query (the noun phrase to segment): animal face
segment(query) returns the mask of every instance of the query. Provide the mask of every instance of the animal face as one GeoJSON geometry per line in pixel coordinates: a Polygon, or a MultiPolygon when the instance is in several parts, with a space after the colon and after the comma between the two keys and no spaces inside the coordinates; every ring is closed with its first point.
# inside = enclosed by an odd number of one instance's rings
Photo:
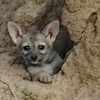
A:
{"type": "Polygon", "coordinates": [[[37,64],[42,61],[44,57],[49,51],[52,47],[52,45],[51,47],[45,36],[40,33],[39,31],[35,30],[30,32],[29,32],[23,36],[21,42],[18,46],[18,48],[19,48],[21,53],[28,62],[30,62],[35,65],[36,64],[37,64]]]}
{"type": "Polygon", "coordinates": [[[54,42],[57,35],[59,31],[59,21],[55,20],[57,21],[54,21],[50,23],[44,28],[42,32],[41,32],[38,30],[33,29],[29,30],[25,35],[24,31],[23,33],[21,27],[17,24],[13,22],[8,22],[8,30],[11,37],[14,43],[15,43],[24,59],[28,61],[26,62],[32,63],[30,64],[36,65],[43,61],[43,60],[47,54],[51,51],[53,43],[54,42]]]}

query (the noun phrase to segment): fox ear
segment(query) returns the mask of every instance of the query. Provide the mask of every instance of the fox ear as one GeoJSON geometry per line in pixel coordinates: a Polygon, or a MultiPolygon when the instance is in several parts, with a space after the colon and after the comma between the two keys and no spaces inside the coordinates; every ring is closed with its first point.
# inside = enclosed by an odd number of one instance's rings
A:
{"type": "Polygon", "coordinates": [[[8,22],[8,30],[9,34],[11,37],[14,43],[17,44],[21,41],[23,33],[19,25],[13,22],[8,22]]]}
{"type": "Polygon", "coordinates": [[[59,22],[60,21],[56,20],[54,21],[53,21],[46,26],[43,30],[42,33],[43,34],[53,43],[55,41],[57,34],[58,36],[59,30],[59,22]]]}

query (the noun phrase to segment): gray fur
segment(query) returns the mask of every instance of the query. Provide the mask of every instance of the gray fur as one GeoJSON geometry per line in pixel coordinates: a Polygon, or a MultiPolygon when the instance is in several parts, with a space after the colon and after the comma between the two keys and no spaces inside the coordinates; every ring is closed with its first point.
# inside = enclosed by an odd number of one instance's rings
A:
{"type": "Polygon", "coordinates": [[[58,21],[54,21],[52,22],[46,26],[46,28],[42,31],[44,32],[38,32],[40,31],[33,29],[34,30],[30,30],[25,34],[22,33],[20,26],[13,22],[9,22],[8,25],[8,29],[9,33],[17,47],[18,47],[19,50],[26,63],[25,63],[27,67],[26,67],[29,73],[30,73],[34,80],[35,80],[35,79],[45,83],[49,83],[52,82],[52,75],[57,73],[60,70],[61,66],[62,65],[64,60],[60,57],[58,53],[56,52],[55,51],[53,47],[53,42],[54,42],[57,35],[59,31],[59,23],[58,21]],[[42,45],[46,48],[42,50],[40,50],[38,49],[38,45],[39,46],[42,45]],[[22,49],[25,47],[26,47],[27,46],[31,49],[27,50],[22,49]],[[33,61],[34,56],[38,57],[33,61]],[[47,36],[48,38],[50,34],[50,38],[51,39],[47,39],[47,36]],[[51,35],[51,33],[52,33],[54,34],[51,35]],[[52,42],[51,40],[52,38],[52,42]]]}

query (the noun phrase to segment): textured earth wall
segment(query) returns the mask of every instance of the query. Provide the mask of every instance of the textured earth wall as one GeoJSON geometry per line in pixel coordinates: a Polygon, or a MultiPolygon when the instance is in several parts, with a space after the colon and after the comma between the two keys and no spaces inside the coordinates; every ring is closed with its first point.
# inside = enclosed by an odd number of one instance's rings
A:
{"type": "Polygon", "coordinates": [[[100,49],[99,51],[100,45],[100,1],[98,0],[0,0],[0,100],[100,100],[100,49]],[[63,74],[59,73],[59,74],[54,76],[54,79],[52,84],[42,84],[38,82],[34,82],[30,81],[30,79],[29,75],[25,70],[21,64],[18,64],[19,60],[19,56],[17,57],[16,53],[16,49],[11,39],[8,34],[7,27],[7,22],[11,20],[16,22],[20,24],[25,30],[30,27],[38,27],[41,29],[48,23],[55,19],[59,19],[63,25],[67,26],[70,33],[71,39],[77,43],[74,47],[67,59],[62,68],[63,74]]]}

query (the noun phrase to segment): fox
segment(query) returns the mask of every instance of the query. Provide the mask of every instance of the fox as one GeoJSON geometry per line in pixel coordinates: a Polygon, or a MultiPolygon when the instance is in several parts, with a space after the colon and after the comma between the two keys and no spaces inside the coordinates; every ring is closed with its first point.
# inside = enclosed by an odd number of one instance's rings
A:
{"type": "MultiPolygon", "coordinates": [[[[46,26],[44,28],[41,32],[40,30],[33,28],[34,29],[30,29],[26,32],[24,32],[21,26],[14,22],[13,21],[9,21],[8,24],[8,32],[14,43],[18,49],[21,55],[25,62],[26,69],[29,73],[30,74],[32,79],[35,80],[39,81],[43,83],[51,83],[53,80],[53,75],[58,73],[61,68],[62,64],[63,66],[64,61],[63,57],[58,53],[57,52],[56,46],[54,46],[55,42],[59,32],[59,28],[60,22],[57,20],[55,20],[51,22],[46,26]]],[[[66,45],[63,43],[62,42],[62,47],[58,44],[56,45],[60,48],[57,49],[62,49],[63,45],[64,46],[66,45]]],[[[67,39],[64,36],[65,40],[67,39]]],[[[65,42],[66,44],[66,40],[65,42]]],[[[63,54],[63,51],[62,52],[63,54]]]]}

